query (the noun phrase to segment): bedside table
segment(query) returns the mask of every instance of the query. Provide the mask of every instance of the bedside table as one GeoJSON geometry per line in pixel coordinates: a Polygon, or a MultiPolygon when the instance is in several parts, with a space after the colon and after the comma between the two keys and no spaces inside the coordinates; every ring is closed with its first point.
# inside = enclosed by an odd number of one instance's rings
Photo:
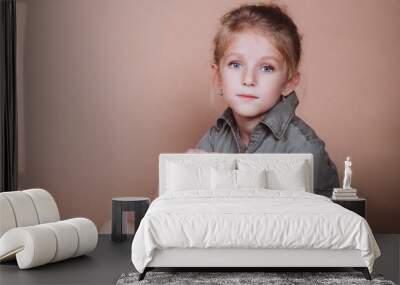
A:
{"type": "Polygon", "coordinates": [[[366,199],[364,198],[359,197],[359,198],[352,200],[345,200],[335,199],[331,199],[333,202],[338,204],[345,208],[354,212],[358,214],[364,218],[366,218],[366,199]]]}
{"type": "Polygon", "coordinates": [[[122,216],[123,212],[131,211],[134,212],[135,218],[135,233],[150,204],[150,199],[146,197],[117,197],[112,199],[112,233],[111,235],[112,241],[122,241],[126,239],[126,235],[122,233],[122,216]]]}

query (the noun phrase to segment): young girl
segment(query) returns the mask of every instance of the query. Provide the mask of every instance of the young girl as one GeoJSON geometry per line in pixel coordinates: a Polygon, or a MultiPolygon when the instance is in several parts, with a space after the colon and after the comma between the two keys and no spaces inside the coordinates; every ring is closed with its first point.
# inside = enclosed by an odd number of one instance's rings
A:
{"type": "Polygon", "coordinates": [[[314,158],[314,193],[330,196],[333,188],[340,186],[336,167],[325,150],[325,144],[317,135],[314,130],[301,119],[295,115],[295,110],[298,104],[298,99],[295,90],[301,78],[298,70],[301,54],[301,39],[296,26],[290,17],[278,6],[274,4],[259,4],[257,5],[244,5],[225,14],[221,19],[221,25],[214,39],[214,62],[212,66],[215,87],[219,90],[219,95],[223,97],[228,107],[201,139],[195,149],[191,149],[187,152],[250,153],[312,153],[314,158]]]}

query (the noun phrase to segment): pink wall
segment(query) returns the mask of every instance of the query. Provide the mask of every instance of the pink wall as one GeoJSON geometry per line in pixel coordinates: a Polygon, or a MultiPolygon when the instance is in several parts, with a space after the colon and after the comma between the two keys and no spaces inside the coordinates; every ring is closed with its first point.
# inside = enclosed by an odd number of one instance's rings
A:
{"type": "MultiPolygon", "coordinates": [[[[219,15],[245,1],[219,0],[196,1],[74,0],[17,0],[18,34],[18,86],[20,153],[20,188],[41,187],[50,191],[57,201],[63,218],[83,216],[93,219],[102,233],[110,232],[111,197],[140,195],[156,198],[158,154],[164,152],[183,152],[195,145],[202,135],[225,107],[219,98],[210,95],[211,40],[215,32],[219,15]]],[[[374,232],[385,233],[400,233],[400,209],[399,204],[400,122],[398,118],[400,99],[398,91],[400,58],[399,16],[400,2],[396,0],[331,1],[309,0],[302,1],[293,0],[277,2],[285,3],[303,35],[304,59],[301,67],[302,81],[297,91],[301,102],[297,113],[312,126],[326,143],[329,153],[338,166],[342,180],[344,158],[351,154],[353,161],[353,186],[359,189],[360,195],[368,199],[368,220],[374,232]]]]}

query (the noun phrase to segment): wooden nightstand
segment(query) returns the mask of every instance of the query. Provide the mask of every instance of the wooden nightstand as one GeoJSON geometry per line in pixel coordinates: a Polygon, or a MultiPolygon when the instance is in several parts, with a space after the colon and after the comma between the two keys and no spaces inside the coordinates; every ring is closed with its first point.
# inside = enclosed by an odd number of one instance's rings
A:
{"type": "Polygon", "coordinates": [[[352,200],[348,200],[332,199],[333,202],[338,204],[344,207],[345,208],[350,210],[358,214],[364,218],[366,218],[366,199],[364,198],[360,198],[359,196],[359,198],[352,200]]]}

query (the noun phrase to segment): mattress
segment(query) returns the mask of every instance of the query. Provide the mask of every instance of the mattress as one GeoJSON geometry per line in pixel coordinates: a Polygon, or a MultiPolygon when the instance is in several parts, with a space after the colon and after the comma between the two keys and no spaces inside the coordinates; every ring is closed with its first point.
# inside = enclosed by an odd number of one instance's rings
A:
{"type": "Polygon", "coordinates": [[[192,190],[168,192],[155,199],[142,220],[133,240],[131,256],[133,264],[138,271],[142,273],[146,266],[153,258],[156,250],[177,248],[206,249],[239,248],[254,249],[306,249],[359,250],[366,266],[372,272],[374,261],[381,254],[367,221],[362,217],[332,202],[329,198],[308,192],[281,190],[271,190],[259,188],[251,188],[238,191],[222,190],[215,192],[210,191],[192,190]]]}

